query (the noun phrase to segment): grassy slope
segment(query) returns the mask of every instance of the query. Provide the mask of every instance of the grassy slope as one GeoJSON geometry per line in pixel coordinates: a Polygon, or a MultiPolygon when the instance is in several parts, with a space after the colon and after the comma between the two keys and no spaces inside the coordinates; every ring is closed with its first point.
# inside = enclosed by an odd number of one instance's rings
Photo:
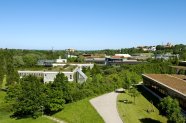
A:
{"type": "Polygon", "coordinates": [[[83,99],[83,100],[69,104],[65,105],[65,106],[64,110],[54,115],[54,117],[61,119],[68,122],[69,123],[96,123],[94,122],[99,123],[104,123],[103,119],[102,119],[96,111],[91,105],[89,102],[89,99],[83,99]]]}
{"type": "Polygon", "coordinates": [[[136,104],[127,104],[122,101],[125,99],[126,99],[130,101],[133,101],[133,97],[132,99],[129,95],[125,94],[127,93],[123,93],[118,95],[118,101],[117,103],[118,109],[120,116],[125,123],[141,123],[139,122],[147,123],[151,122],[150,123],[154,122],[157,123],[161,122],[166,123],[167,119],[167,118],[160,115],[158,109],[151,104],[148,100],[141,95],[137,97],[136,98],[136,104]],[[148,113],[147,110],[148,109],[153,109],[156,111],[154,112],[148,113]],[[139,120],[142,119],[144,120],[139,120]]]}
{"type": "Polygon", "coordinates": [[[4,102],[4,98],[6,94],[5,92],[1,91],[0,92],[0,123],[54,123],[54,122],[50,120],[43,117],[40,117],[36,119],[28,118],[18,120],[11,118],[10,117],[10,113],[8,108],[9,106],[5,103],[4,102]]]}

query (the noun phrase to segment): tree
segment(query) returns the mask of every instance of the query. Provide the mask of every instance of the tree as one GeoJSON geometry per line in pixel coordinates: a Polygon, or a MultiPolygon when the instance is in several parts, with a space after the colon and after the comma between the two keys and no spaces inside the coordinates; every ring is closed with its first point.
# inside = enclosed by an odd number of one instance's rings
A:
{"type": "Polygon", "coordinates": [[[92,76],[97,74],[101,73],[101,71],[98,65],[96,64],[94,64],[94,66],[91,71],[92,76]]]}
{"type": "Polygon", "coordinates": [[[184,60],[186,60],[186,50],[181,54],[181,58],[184,60]]]}
{"type": "Polygon", "coordinates": [[[52,114],[57,112],[63,109],[64,107],[65,100],[63,98],[63,90],[59,87],[61,86],[57,86],[60,85],[55,82],[51,83],[50,83],[45,86],[47,86],[46,91],[46,102],[44,106],[44,109],[47,114],[52,114]]]}
{"type": "MultiPolygon", "coordinates": [[[[21,83],[15,83],[9,86],[7,93],[7,95],[6,100],[12,104],[13,110],[13,116],[20,118],[28,116],[33,116],[31,117],[36,118],[41,115],[42,115],[43,110],[46,114],[51,114],[61,110],[64,108],[64,103],[65,103],[63,91],[62,89],[63,81],[54,81],[53,83],[45,84],[42,83],[37,77],[33,76],[27,76],[23,78],[22,78],[20,82],[21,83]]],[[[64,77],[64,79],[62,80],[66,80],[63,74],[61,74],[57,76],[56,80],[59,80],[64,77]]]]}
{"type": "Polygon", "coordinates": [[[169,121],[176,123],[185,123],[185,120],[181,113],[181,108],[179,107],[179,103],[176,99],[172,99],[169,95],[168,97],[163,98],[160,103],[159,106],[162,112],[168,117],[169,121]]]}
{"type": "Polygon", "coordinates": [[[14,56],[13,59],[13,63],[15,67],[21,67],[25,65],[24,61],[23,60],[22,56],[14,56]]]}
{"type": "Polygon", "coordinates": [[[46,102],[46,96],[44,92],[44,84],[39,81],[36,77],[32,76],[27,76],[21,80],[20,84],[15,84],[8,88],[7,97],[6,96],[7,101],[9,101],[11,100],[13,108],[13,116],[20,118],[20,117],[31,116],[35,118],[41,115],[41,106],[44,106],[46,102]]]}
{"type": "Polygon", "coordinates": [[[135,98],[140,95],[140,94],[134,86],[133,88],[129,89],[128,93],[129,93],[130,96],[134,98],[134,105],[135,103],[135,98]]]}
{"type": "Polygon", "coordinates": [[[23,59],[24,62],[26,66],[31,67],[32,67],[37,64],[38,56],[35,54],[28,54],[24,56],[23,59]]]}
{"type": "Polygon", "coordinates": [[[72,96],[71,97],[69,90],[70,90],[69,81],[68,83],[68,78],[66,77],[65,76],[63,73],[58,73],[60,74],[57,74],[55,79],[54,80],[55,86],[58,86],[61,90],[62,88],[63,94],[63,99],[65,99],[65,102],[68,103],[73,101],[72,96]]]}
{"type": "Polygon", "coordinates": [[[82,63],[83,61],[84,63],[84,57],[82,56],[78,56],[77,61],[78,62],[82,63]]]}

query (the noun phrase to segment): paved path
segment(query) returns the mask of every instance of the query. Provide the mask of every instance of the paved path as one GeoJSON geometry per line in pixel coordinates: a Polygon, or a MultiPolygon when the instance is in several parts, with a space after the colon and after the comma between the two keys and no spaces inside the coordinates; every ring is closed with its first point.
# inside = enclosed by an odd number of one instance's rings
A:
{"type": "Polygon", "coordinates": [[[90,102],[101,116],[104,120],[107,123],[123,123],[117,111],[117,97],[118,93],[112,92],[111,93],[105,94],[101,96],[91,99],[90,102]]]}
{"type": "Polygon", "coordinates": [[[49,116],[45,115],[42,116],[53,121],[57,123],[65,123],[65,122],[61,120],[54,117],[49,116]]]}

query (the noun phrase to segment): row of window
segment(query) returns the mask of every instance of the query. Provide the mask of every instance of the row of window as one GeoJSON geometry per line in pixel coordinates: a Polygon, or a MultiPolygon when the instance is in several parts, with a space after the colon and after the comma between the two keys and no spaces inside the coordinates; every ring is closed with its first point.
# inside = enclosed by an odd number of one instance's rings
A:
{"type": "MultiPolygon", "coordinates": [[[[43,73],[19,73],[20,76],[25,76],[32,75],[42,77],[42,75],[43,77],[43,73]]],[[[72,75],[70,75],[70,79],[72,79],[72,75]]],[[[48,74],[44,74],[46,77],[47,75],[48,74]]]]}
{"type": "Polygon", "coordinates": [[[42,77],[44,75],[41,73],[19,73],[20,76],[25,76],[32,75],[42,77]]]}

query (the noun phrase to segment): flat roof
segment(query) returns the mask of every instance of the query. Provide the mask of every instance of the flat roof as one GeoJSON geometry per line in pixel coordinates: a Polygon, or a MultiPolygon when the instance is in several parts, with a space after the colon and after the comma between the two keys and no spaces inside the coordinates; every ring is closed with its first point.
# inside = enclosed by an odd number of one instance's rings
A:
{"type": "Polygon", "coordinates": [[[49,67],[45,67],[31,68],[24,68],[18,71],[41,71],[56,72],[56,71],[63,72],[71,72],[77,68],[77,66],[75,65],[66,65],[62,67],[61,66],[49,67]]]}
{"type": "Polygon", "coordinates": [[[186,70],[186,66],[170,66],[173,68],[179,69],[186,70]]]}
{"type": "Polygon", "coordinates": [[[166,74],[144,74],[142,75],[150,79],[154,80],[159,83],[163,85],[167,86],[172,89],[180,93],[184,94],[185,97],[186,93],[186,79],[185,81],[186,76],[184,75],[167,74],[166,74]]]}

